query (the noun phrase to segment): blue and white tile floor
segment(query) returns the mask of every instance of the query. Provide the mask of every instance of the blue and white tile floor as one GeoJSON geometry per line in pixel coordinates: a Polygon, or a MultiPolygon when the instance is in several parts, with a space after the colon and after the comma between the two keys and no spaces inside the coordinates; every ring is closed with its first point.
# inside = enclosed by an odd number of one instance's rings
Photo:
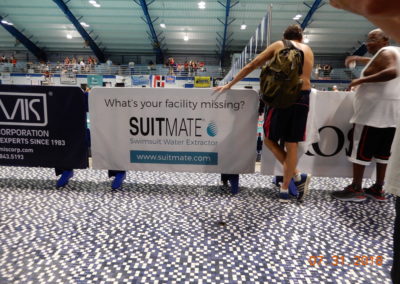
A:
{"type": "Polygon", "coordinates": [[[225,193],[217,186],[219,174],[205,174],[150,172],[129,172],[123,190],[111,191],[107,171],[87,170],[77,171],[67,188],[55,189],[56,179],[51,169],[1,167],[0,172],[0,283],[290,283],[390,283],[389,273],[392,260],[392,238],[394,218],[393,197],[386,204],[369,201],[362,203],[345,203],[331,199],[330,193],[347,185],[348,179],[313,178],[311,192],[302,205],[295,202],[280,204],[277,199],[277,191],[270,182],[272,178],[257,174],[241,176],[241,191],[236,197],[225,193]],[[366,265],[356,265],[356,256],[369,256],[375,258],[366,265]],[[323,256],[322,264],[313,266],[308,262],[319,260],[311,256],[323,256]],[[376,256],[383,256],[383,265],[377,265],[376,256]],[[339,258],[339,265],[333,265],[335,258],[339,258]]]}

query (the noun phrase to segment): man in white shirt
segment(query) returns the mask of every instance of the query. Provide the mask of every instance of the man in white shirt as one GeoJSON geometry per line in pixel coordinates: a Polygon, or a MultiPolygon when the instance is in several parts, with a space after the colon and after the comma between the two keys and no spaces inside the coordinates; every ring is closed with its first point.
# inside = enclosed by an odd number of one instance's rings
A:
{"type": "Polygon", "coordinates": [[[383,192],[383,187],[387,165],[390,155],[392,142],[395,134],[396,124],[400,117],[400,77],[398,77],[399,71],[400,51],[395,47],[389,47],[389,39],[381,29],[375,29],[368,34],[368,38],[366,44],[369,52],[374,55],[362,72],[361,78],[352,81],[350,87],[358,86],[354,101],[354,114],[349,122],[354,125],[352,136],[350,143],[350,152],[349,159],[353,164],[353,182],[343,190],[332,193],[334,198],[344,201],[349,201],[360,202],[365,200],[369,197],[376,201],[386,201],[383,192]],[[376,161],[376,180],[375,184],[368,188],[362,188],[362,182],[365,166],[369,165],[373,159],[376,161]]]}

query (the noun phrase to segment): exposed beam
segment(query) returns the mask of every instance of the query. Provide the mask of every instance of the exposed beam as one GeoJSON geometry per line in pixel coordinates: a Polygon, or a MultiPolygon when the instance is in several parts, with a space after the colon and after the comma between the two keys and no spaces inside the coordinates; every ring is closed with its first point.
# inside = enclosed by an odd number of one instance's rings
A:
{"type": "Polygon", "coordinates": [[[316,10],[323,6],[326,3],[322,3],[321,5],[322,0],[315,0],[311,7],[307,5],[305,6],[308,6],[310,8],[306,16],[301,24],[301,28],[304,30],[311,22],[312,15],[316,12],[316,10]]]}
{"type": "Polygon", "coordinates": [[[154,20],[151,19],[148,9],[148,6],[152,4],[154,1],[149,2],[149,4],[146,3],[146,0],[133,0],[136,4],[140,5],[143,11],[145,18],[144,20],[148,26],[150,30],[150,33],[152,41],[153,49],[155,50],[156,54],[156,63],[160,64],[164,63],[164,56],[163,52],[161,48],[161,43],[154,28],[153,24],[158,18],[154,20]]]}
{"type": "Polygon", "coordinates": [[[39,61],[47,61],[47,57],[46,53],[28,38],[21,32],[13,26],[1,22],[4,18],[0,16],[0,24],[13,36],[30,51],[33,55],[37,57],[39,61]]]}
{"type": "Polygon", "coordinates": [[[89,46],[92,50],[96,57],[98,58],[99,62],[103,63],[106,61],[106,57],[102,51],[96,43],[86,31],[82,26],[78,20],[72,13],[68,7],[63,0],[53,0],[63,12],[70,21],[75,27],[81,36],[89,46]]]}
{"type": "MultiPolygon", "coordinates": [[[[231,0],[226,0],[226,4],[221,3],[223,2],[218,1],[218,3],[225,7],[225,19],[226,20],[222,21],[219,19],[218,19],[224,26],[224,32],[222,38],[222,42],[220,50],[220,57],[221,65],[223,65],[224,61],[227,44],[227,32],[228,26],[236,19],[233,19],[229,20],[230,9],[232,8],[240,2],[238,1],[237,1],[231,5],[231,0]]],[[[220,36],[220,35],[218,32],[217,34],[220,36]]]]}

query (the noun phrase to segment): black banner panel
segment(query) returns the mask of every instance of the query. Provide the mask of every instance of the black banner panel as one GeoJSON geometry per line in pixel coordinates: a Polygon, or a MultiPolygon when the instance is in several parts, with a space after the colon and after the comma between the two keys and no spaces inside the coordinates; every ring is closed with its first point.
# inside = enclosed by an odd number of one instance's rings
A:
{"type": "Polygon", "coordinates": [[[38,167],[50,167],[66,169],[88,168],[88,146],[86,134],[86,96],[80,87],[40,86],[0,85],[0,165],[38,167]]]}

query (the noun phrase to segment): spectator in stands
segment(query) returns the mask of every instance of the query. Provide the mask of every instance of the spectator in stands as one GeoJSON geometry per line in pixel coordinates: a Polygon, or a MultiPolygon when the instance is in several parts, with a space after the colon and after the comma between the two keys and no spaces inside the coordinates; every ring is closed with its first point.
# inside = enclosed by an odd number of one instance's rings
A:
{"type": "Polygon", "coordinates": [[[129,62],[128,66],[130,70],[130,74],[133,75],[134,74],[135,62],[131,61],[132,62],[129,62]]]}
{"type": "Polygon", "coordinates": [[[14,68],[16,65],[17,61],[15,57],[13,55],[10,59],[10,62],[13,66],[14,68]]]}
{"type": "Polygon", "coordinates": [[[182,75],[182,73],[184,69],[183,68],[183,64],[178,64],[177,67],[177,71],[179,75],[182,75]]]}
{"type": "Polygon", "coordinates": [[[152,74],[152,71],[155,70],[156,70],[156,68],[153,61],[151,59],[148,63],[147,69],[148,68],[150,74],[152,74]]]}
{"type": "Polygon", "coordinates": [[[83,57],[80,61],[79,66],[80,64],[80,70],[83,71],[85,70],[85,67],[86,65],[83,59],[83,57]]]}
{"type": "Polygon", "coordinates": [[[361,78],[353,80],[350,85],[352,87],[359,86],[356,92],[354,103],[354,114],[349,123],[354,123],[351,143],[349,159],[353,164],[353,182],[343,190],[332,193],[334,198],[344,201],[351,201],[360,202],[366,200],[367,196],[377,201],[386,201],[383,190],[386,168],[390,155],[392,142],[394,137],[396,124],[400,117],[400,81],[398,63],[400,60],[400,52],[394,47],[388,47],[389,43],[389,39],[381,29],[375,29],[369,33],[366,43],[369,52],[375,55],[363,70],[361,78]],[[372,159],[376,159],[376,182],[370,188],[362,188],[362,181],[365,167],[370,164],[372,159]]]}
{"type": "Polygon", "coordinates": [[[174,71],[175,69],[175,62],[174,58],[170,57],[168,60],[167,65],[169,68],[168,75],[175,75],[174,71]]]}
{"type": "Polygon", "coordinates": [[[71,63],[69,57],[66,57],[64,60],[64,64],[67,65],[69,65],[71,63]]]}
{"type": "Polygon", "coordinates": [[[322,75],[323,79],[330,79],[330,75],[332,70],[333,69],[331,65],[327,64],[324,64],[322,67],[322,75]]]}
{"type": "Polygon", "coordinates": [[[205,70],[205,63],[203,62],[199,62],[199,67],[201,72],[204,72],[205,70]]]}
{"type": "Polygon", "coordinates": [[[188,76],[189,72],[189,62],[187,61],[184,62],[184,67],[185,75],[188,76]]]}
{"type": "Polygon", "coordinates": [[[74,66],[72,67],[76,67],[77,64],[77,60],[74,56],[71,61],[71,64],[74,66]]]}

